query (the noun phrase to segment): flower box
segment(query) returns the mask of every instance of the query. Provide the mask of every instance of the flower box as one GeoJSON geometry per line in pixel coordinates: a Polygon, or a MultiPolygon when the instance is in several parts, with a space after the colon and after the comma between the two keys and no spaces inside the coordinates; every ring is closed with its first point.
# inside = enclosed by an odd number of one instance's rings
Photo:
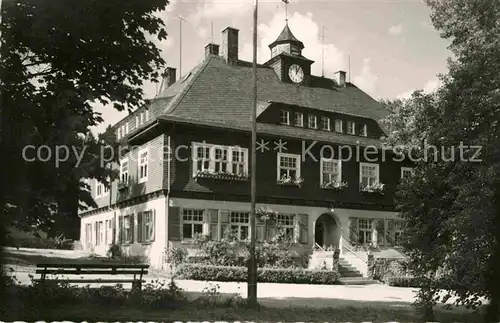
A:
{"type": "Polygon", "coordinates": [[[360,183],[360,192],[366,193],[381,194],[383,195],[384,193],[385,184],[381,183],[375,183],[371,185],[367,185],[360,183]]]}
{"type": "Polygon", "coordinates": [[[129,184],[128,181],[121,181],[119,182],[118,182],[117,186],[118,190],[123,190],[127,188],[128,188],[129,184]]]}
{"type": "Polygon", "coordinates": [[[227,180],[225,181],[247,181],[248,179],[248,175],[244,174],[236,174],[221,172],[200,171],[194,176],[195,180],[202,179],[227,180]]]}
{"type": "Polygon", "coordinates": [[[345,190],[343,189],[348,186],[348,182],[331,181],[321,185],[320,187],[324,189],[327,189],[339,191],[345,190]]]}
{"type": "Polygon", "coordinates": [[[303,180],[302,178],[294,178],[287,176],[283,176],[282,178],[277,181],[277,185],[284,186],[292,186],[301,187],[303,180]]]}

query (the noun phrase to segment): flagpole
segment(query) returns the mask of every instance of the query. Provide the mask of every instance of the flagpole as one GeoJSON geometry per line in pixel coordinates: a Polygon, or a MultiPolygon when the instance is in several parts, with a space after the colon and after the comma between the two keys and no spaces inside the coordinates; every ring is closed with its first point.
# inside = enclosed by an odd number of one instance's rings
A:
{"type": "Polygon", "coordinates": [[[251,168],[251,198],[250,239],[250,256],[248,264],[247,298],[250,306],[257,306],[257,273],[256,250],[256,139],[257,141],[256,134],[257,130],[256,123],[257,91],[257,34],[258,0],[254,0],[253,29],[253,88],[252,117],[251,168]]]}

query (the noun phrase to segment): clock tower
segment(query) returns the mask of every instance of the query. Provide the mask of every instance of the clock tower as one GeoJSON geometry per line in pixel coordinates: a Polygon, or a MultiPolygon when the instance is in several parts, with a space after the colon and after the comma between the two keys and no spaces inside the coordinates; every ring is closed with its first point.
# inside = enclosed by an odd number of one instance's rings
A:
{"type": "Polygon", "coordinates": [[[306,85],[308,84],[311,68],[313,61],[302,56],[302,51],[304,47],[303,43],[294,36],[287,23],[284,28],[276,40],[269,45],[271,52],[271,58],[265,65],[272,67],[281,81],[294,84],[306,85]]]}

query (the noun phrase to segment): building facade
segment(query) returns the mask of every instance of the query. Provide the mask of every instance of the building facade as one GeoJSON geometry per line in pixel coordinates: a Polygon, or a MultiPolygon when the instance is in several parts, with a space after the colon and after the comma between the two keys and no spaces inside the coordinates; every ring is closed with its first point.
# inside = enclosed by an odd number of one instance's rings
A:
{"type": "MultiPolygon", "coordinates": [[[[238,30],[228,27],[222,33],[222,45],[208,44],[200,64],[177,80],[175,68],[167,68],[164,75],[164,89],[151,103],[123,119],[114,127],[123,148],[119,164],[114,165],[120,172],[120,178],[107,187],[91,180],[92,192],[98,207],[81,212],[81,240],[85,249],[104,254],[113,240],[121,244],[127,253],[147,256],[153,267],[164,268],[164,251],[169,243],[192,248],[192,239],[197,234],[204,234],[220,240],[230,229],[244,242],[250,235],[250,168],[252,93],[252,64],[238,59],[238,30]]],[[[258,221],[256,231],[257,241],[282,230],[291,241],[295,250],[340,250],[341,257],[364,273],[361,252],[370,247],[373,253],[389,257],[399,256],[398,239],[403,224],[395,211],[393,195],[401,178],[411,174],[411,164],[382,145],[380,139],[384,134],[378,122],[388,112],[376,101],[353,84],[346,81],[346,73],[340,70],[330,78],[314,76],[311,72],[312,61],[301,55],[305,45],[296,39],[287,24],[276,41],[269,45],[272,58],[257,68],[258,95],[257,110],[257,208],[277,212],[277,221],[271,228],[258,221]]]]}

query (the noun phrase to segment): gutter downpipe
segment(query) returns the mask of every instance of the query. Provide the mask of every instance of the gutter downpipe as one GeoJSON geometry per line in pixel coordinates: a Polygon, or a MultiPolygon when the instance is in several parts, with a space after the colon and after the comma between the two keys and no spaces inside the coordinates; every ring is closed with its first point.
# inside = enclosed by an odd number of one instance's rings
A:
{"type": "MultiPolygon", "coordinates": [[[[174,131],[175,127],[175,124],[173,124],[172,129],[172,133],[167,137],[168,159],[167,181],[166,198],[166,207],[165,228],[166,234],[165,245],[165,249],[168,249],[169,245],[168,234],[168,224],[169,226],[168,219],[170,203],[171,177],[172,153],[171,142],[171,136],[174,131]]],[[[164,262],[162,258],[162,269],[165,264],[165,260],[164,262]]]]}
{"type": "MultiPolygon", "coordinates": [[[[110,181],[110,193],[108,210],[111,211],[113,211],[113,221],[112,236],[112,240],[111,244],[114,244],[116,241],[116,231],[117,223],[116,212],[115,212],[113,207],[112,206],[112,202],[113,190],[112,192],[113,183],[114,182],[110,181]]],[[[108,228],[105,228],[105,229],[107,233],[108,228]]],[[[110,165],[110,170],[112,170],[112,168],[110,165]]]]}

